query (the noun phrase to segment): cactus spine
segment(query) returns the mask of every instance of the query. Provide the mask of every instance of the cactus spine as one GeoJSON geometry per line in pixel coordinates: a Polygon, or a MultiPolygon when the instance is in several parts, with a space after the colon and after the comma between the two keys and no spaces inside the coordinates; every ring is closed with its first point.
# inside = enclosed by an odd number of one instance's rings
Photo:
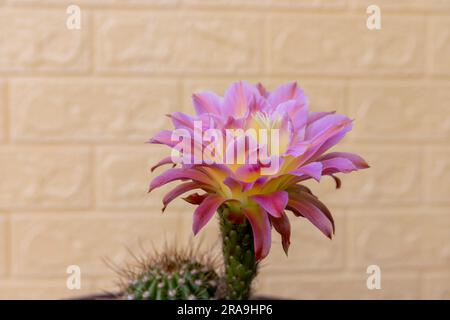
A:
{"type": "Polygon", "coordinates": [[[213,263],[206,261],[198,260],[188,254],[172,253],[165,252],[156,256],[153,261],[149,261],[139,266],[137,270],[128,270],[124,291],[126,295],[125,299],[134,300],[182,300],[213,299],[218,298],[218,293],[219,277],[215,270],[213,263]]]}
{"type": "Polygon", "coordinates": [[[222,246],[225,268],[225,272],[224,279],[226,288],[225,299],[237,300],[248,299],[250,295],[251,288],[251,284],[257,273],[257,264],[255,260],[252,229],[248,221],[246,220],[239,224],[232,223],[229,218],[229,212],[226,207],[222,207],[218,210],[220,218],[220,225],[222,236],[222,246]]]}

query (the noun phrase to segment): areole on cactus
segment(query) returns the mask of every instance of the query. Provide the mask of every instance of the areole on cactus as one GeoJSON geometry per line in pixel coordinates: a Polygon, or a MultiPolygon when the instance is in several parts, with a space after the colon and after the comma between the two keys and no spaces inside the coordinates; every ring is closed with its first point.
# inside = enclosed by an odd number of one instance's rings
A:
{"type": "Polygon", "coordinates": [[[122,288],[125,299],[132,300],[207,300],[223,298],[223,290],[220,290],[221,281],[217,272],[218,266],[217,260],[209,255],[201,254],[196,250],[173,248],[167,248],[161,252],[156,252],[151,255],[146,254],[144,258],[138,258],[135,264],[119,270],[118,271],[121,276],[122,288]]]}
{"type": "Polygon", "coordinates": [[[297,217],[304,217],[329,238],[334,234],[334,222],[329,210],[302,182],[309,179],[320,180],[323,175],[330,176],[340,185],[335,173],[346,173],[370,167],[359,155],[345,152],[326,152],[340,141],[352,127],[352,121],[348,117],[331,112],[310,112],[303,90],[294,83],[286,83],[270,93],[260,84],[253,85],[243,81],[231,84],[223,98],[210,91],[192,95],[196,115],[192,116],[177,112],[170,115],[175,130],[162,130],[148,142],[170,146],[173,154],[161,160],[152,170],[167,163],[174,166],[152,180],[149,191],[176,180],[185,181],[167,194],[163,200],[164,209],[175,198],[196,189],[203,191],[193,193],[184,198],[187,202],[197,205],[193,218],[193,231],[196,235],[218,211],[221,220],[224,256],[229,298],[248,298],[250,284],[256,273],[258,262],[265,258],[270,251],[272,227],[281,235],[283,249],[287,254],[290,243],[290,223],[285,211],[290,211],[297,217]],[[254,258],[249,260],[247,252],[249,246],[254,258]],[[190,137],[189,141],[180,142],[180,138],[190,137]],[[231,236],[236,237],[236,242],[230,244],[231,236]],[[251,242],[239,243],[250,237],[251,242]]]}

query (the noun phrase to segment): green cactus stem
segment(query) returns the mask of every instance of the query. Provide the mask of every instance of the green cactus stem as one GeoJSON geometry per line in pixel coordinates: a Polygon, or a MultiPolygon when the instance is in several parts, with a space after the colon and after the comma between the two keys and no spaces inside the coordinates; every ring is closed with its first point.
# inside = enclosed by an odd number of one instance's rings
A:
{"type": "Polygon", "coordinates": [[[250,298],[251,288],[251,284],[257,273],[258,264],[255,260],[255,254],[254,250],[252,229],[249,222],[245,219],[242,223],[234,223],[230,221],[230,213],[228,208],[223,206],[218,210],[220,218],[220,225],[222,236],[222,246],[225,268],[225,273],[224,277],[225,285],[225,298],[231,300],[241,300],[250,298]]]}
{"type": "Polygon", "coordinates": [[[219,277],[212,263],[206,262],[201,259],[198,260],[187,254],[183,254],[171,252],[164,252],[152,260],[141,265],[137,271],[128,272],[128,276],[125,282],[125,286],[124,291],[126,299],[133,300],[206,300],[218,298],[219,277]]]}

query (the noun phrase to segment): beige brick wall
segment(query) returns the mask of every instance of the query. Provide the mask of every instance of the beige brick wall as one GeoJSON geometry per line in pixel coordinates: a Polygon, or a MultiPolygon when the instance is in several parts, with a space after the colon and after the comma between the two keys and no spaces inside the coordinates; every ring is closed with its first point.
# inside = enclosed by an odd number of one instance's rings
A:
{"type": "MultiPolygon", "coordinates": [[[[0,0],[0,298],[54,298],[71,297],[113,289],[115,276],[103,260],[108,259],[120,264],[128,259],[127,248],[158,246],[171,239],[185,244],[190,238],[192,208],[181,201],[176,202],[164,216],[160,214],[162,190],[148,196],[146,189],[151,176],[147,168],[165,153],[163,148],[145,145],[144,141],[169,123],[164,114],[177,110],[190,111],[190,92],[206,89],[222,91],[229,82],[239,79],[266,82],[272,87],[287,80],[296,80],[307,90],[313,110],[338,110],[356,119],[354,129],[340,148],[361,153],[373,167],[369,170],[344,177],[342,190],[335,191],[331,181],[310,185],[337,216],[337,234],[331,243],[306,222],[293,219],[293,242],[288,259],[283,255],[278,237],[257,281],[257,293],[296,298],[450,298],[450,0],[77,0],[0,0]],[[382,30],[370,32],[366,27],[366,6],[379,3],[382,11],[382,30]],[[82,11],[81,30],[67,30],[66,25],[66,8],[69,3],[78,3],[82,11]],[[382,272],[382,290],[368,290],[366,286],[366,267],[371,264],[380,265],[382,272]],[[82,272],[82,290],[73,291],[66,289],[67,265],[80,265],[82,272]]],[[[217,246],[217,227],[211,223],[193,243],[203,240],[203,247],[217,246]]]]}

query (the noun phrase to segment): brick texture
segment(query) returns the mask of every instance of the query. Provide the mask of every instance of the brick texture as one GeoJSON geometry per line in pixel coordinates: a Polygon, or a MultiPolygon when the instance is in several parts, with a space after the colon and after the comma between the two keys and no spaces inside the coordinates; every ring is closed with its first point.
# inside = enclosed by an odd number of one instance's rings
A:
{"type": "Polygon", "coordinates": [[[0,278],[6,274],[7,273],[8,263],[8,258],[7,251],[8,253],[7,235],[8,237],[7,230],[7,220],[4,216],[0,216],[0,230],[1,234],[0,239],[0,278]]]}
{"type": "Polygon", "coordinates": [[[194,238],[191,233],[193,206],[177,199],[161,215],[162,197],[172,186],[146,193],[151,178],[161,171],[150,173],[149,168],[168,153],[166,148],[143,143],[159,130],[171,125],[165,114],[175,111],[192,113],[191,94],[205,89],[222,93],[230,82],[240,79],[263,83],[272,89],[285,81],[296,80],[304,88],[313,111],[338,111],[355,119],[353,130],[338,149],[361,154],[372,167],[357,174],[340,175],[343,187],[337,191],[331,178],[306,183],[336,215],[336,236],[331,242],[303,219],[292,217],[292,242],[288,258],[282,252],[279,235],[274,232],[272,250],[255,285],[256,294],[303,299],[450,299],[450,173],[450,30],[450,0],[377,1],[382,13],[382,30],[371,31],[366,28],[366,9],[371,0],[79,0],[82,22],[80,31],[66,29],[67,7],[73,0],[0,0],[0,299],[61,299],[116,289],[117,277],[105,260],[121,266],[133,260],[126,248],[135,253],[172,242],[220,253],[219,233],[216,218],[194,238]],[[82,289],[68,290],[66,268],[74,264],[82,268],[82,289]],[[369,290],[366,285],[368,265],[379,265],[382,273],[381,290],[369,290]]]}
{"type": "Polygon", "coordinates": [[[269,41],[268,64],[269,69],[272,74],[319,74],[328,75],[345,74],[358,75],[362,74],[381,75],[390,75],[397,74],[410,75],[423,72],[425,64],[425,53],[423,49],[425,42],[425,22],[423,18],[392,16],[384,17],[383,28],[389,29],[389,32],[368,32],[365,21],[367,16],[356,16],[342,17],[329,15],[315,17],[304,15],[275,15],[270,19],[269,28],[269,41]],[[310,28],[314,25],[320,25],[320,28],[310,28]]]}
{"type": "Polygon", "coordinates": [[[262,20],[250,14],[243,15],[219,14],[162,14],[158,15],[146,13],[100,15],[96,21],[96,46],[98,69],[103,72],[130,72],[156,74],[166,73],[173,74],[182,74],[186,73],[203,74],[213,73],[234,74],[256,73],[260,69],[262,61],[262,20]],[[195,50],[186,50],[187,47],[196,48],[195,50]],[[149,43],[149,46],[143,46],[142,43],[149,43]],[[183,31],[190,30],[189,34],[183,31]]]}
{"type": "Polygon", "coordinates": [[[349,218],[349,236],[351,244],[350,253],[351,258],[349,262],[355,268],[366,268],[367,265],[376,264],[383,268],[393,268],[401,270],[425,267],[446,268],[450,262],[450,240],[446,237],[450,223],[450,218],[447,210],[426,209],[366,210],[362,212],[355,210],[349,218]],[[409,257],[407,259],[398,259],[399,256],[409,257]]]}
{"type": "Polygon", "coordinates": [[[90,63],[89,59],[90,53],[88,28],[88,16],[83,13],[81,24],[85,27],[78,30],[69,30],[66,26],[66,16],[65,11],[24,9],[20,10],[0,8],[0,29],[5,38],[2,39],[2,48],[0,52],[0,70],[4,72],[57,72],[78,73],[87,71],[90,63]]]}
{"type": "Polygon", "coordinates": [[[142,143],[148,140],[149,131],[152,135],[163,128],[169,122],[165,115],[176,110],[177,102],[177,96],[173,94],[178,89],[175,81],[157,81],[108,80],[64,79],[53,80],[35,79],[14,81],[11,85],[10,96],[11,104],[15,106],[11,111],[11,131],[13,140],[44,142],[42,141],[71,141],[76,142],[85,141],[96,142],[103,141],[108,142],[133,141],[142,143]],[[152,123],[153,128],[149,129],[148,123],[152,123]],[[52,117],[47,116],[52,113],[52,117]]]}
{"type": "Polygon", "coordinates": [[[132,261],[127,248],[138,254],[140,245],[149,247],[151,250],[151,245],[160,246],[170,239],[169,232],[183,236],[178,227],[177,215],[162,216],[159,212],[147,213],[132,213],[120,214],[98,213],[92,215],[87,213],[75,214],[62,212],[57,215],[35,214],[24,214],[13,218],[11,224],[13,244],[12,257],[12,274],[19,276],[32,276],[36,278],[42,278],[54,276],[63,278],[69,265],[76,265],[80,267],[82,276],[101,276],[114,275],[113,270],[108,266],[107,261],[118,264],[127,258],[132,261]],[[48,259],[41,259],[44,255],[48,259]]]}
{"type": "Polygon", "coordinates": [[[6,97],[5,95],[6,91],[5,86],[3,82],[0,82],[0,116],[1,114],[0,121],[0,142],[4,141],[6,136],[7,131],[6,128],[6,122],[7,124],[6,117],[7,112],[6,109],[6,97]]]}
{"type": "Polygon", "coordinates": [[[426,168],[427,174],[426,178],[427,184],[427,200],[431,203],[439,203],[448,204],[450,201],[447,190],[450,185],[450,161],[448,157],[448,154],[450,151],[448,148],[433,148],[427,153],[428,159],[426,168]]]}
{"type": "Polygon", "coordinates": [[[64,149],[52,147],[8,147],[0,148],[0,174],[2,178],[0,185],[0,207],[4,210],[17,209],[86,208],[91,205],[91,192],[92,184],[90,180],[92,173],[90,163],[90,152],[85,148],[71,146],[64,149]]]}

